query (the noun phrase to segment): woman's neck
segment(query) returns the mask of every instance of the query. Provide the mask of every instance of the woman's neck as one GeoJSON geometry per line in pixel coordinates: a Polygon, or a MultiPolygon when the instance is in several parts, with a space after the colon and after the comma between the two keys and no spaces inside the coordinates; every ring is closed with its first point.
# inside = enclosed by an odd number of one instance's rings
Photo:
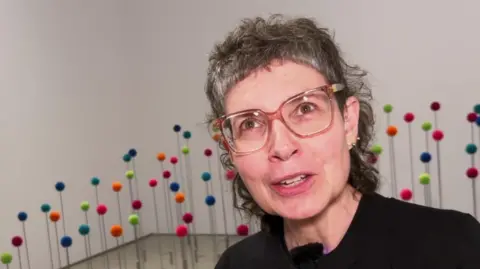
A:
{"type": "Polygon", "coordinates": [[[307,220],[284,220],[284,227],[285,241],[288,249],[290,249],[310,243],[321,243],[329,252],[336,248],[341,241],[349,227],[357,210],[361,194],[348,184],[341,194],[320,214],[307,220]]]}

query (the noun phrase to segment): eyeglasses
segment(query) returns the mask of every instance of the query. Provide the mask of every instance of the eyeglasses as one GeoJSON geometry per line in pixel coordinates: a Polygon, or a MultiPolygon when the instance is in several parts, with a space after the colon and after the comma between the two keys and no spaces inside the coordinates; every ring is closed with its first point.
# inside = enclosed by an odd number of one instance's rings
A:
{"type": "Polygon", "coordinates": [[[333,94],[344,89],[343,84],[333,84],[323,86],[303,92],[285,100],[275,112],[268,113],[258,109],[245,110],[220,117],[215,124],[223,136],[224,142],[230,150],[238,154],[248,154],[262,149],[268,141],[272,131],[272,124],[273,120],[279,120],[293,133],[297,136],[303,138],[318,134],[329,128],[333,121],[333,94]]]}

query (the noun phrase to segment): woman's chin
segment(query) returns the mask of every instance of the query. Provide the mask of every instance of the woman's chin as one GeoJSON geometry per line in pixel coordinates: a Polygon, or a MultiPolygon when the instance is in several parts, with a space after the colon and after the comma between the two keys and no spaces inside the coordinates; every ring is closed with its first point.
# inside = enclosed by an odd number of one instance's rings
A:
{"type": "Polygon", "coordinates": [[[277,214],[284,218],[284,219],[295,220],[302,220],[311,218],[319,214],[323,211],[323,207],[322,206],[318,204],[315,205],[313,204],[306,205],[305,203],[304,205],[298,206],[292,206],[290,207],[285,205],[277,211],[277,214]]]}

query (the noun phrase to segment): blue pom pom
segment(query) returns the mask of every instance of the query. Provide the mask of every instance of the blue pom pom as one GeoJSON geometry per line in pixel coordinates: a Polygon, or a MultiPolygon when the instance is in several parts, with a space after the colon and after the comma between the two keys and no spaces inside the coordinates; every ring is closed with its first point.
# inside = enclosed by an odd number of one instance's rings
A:
{"type": "Polygon", "coordinates": [[[67,248],[71,246],[73,242],[71,237],[69,236],[63,236],[60,241],[60,242],[62,246],[62,247],[67,248]]]}
{"type": "Polygon", "coordinates": [[[86,224],[81,224],[79,227],[78,232],[79,230],[80,235],[84,236],[89,234],[90,230],[90,226],[86,224]]]}
{"type": "Polygon", "coordinates": [[[211,178],[211,174],[208,172],[203,172],[201,176],[202,180],[206,182],[210,180],[211,178]]]}
{"type": "Polygon", "coordinates": [[[476,125],[480,127],[480,117],[477,117],[476,121],[476,125]]]}
{"type": "Polygon", "coordinates": [[[137,152],[136,149],[131,149],[128,151],[128,155],[129,155],[133,158],[137,156],[137,152]]]}
{"type": "Polygon", "coordinates": [[[180,187],[180,185],[176,182],[172,182],[170,185],[170,189],[172,192],[176,192],[179,191],[180,187]]]}
{"type": "Polygon", "coordinates": [[[214,205],[216,201],[214,196],[210,195],[209,195],[205,198],[205,202],[208,206],[212,206],[214,205]]]}
{"type": "Polygon", "coordinates": [[[431,161],[431,154],[427,152],[423,152],[420,157],[420,159],[423,163],[427,163],[431,161]]]}
{"type": "Polygon", "coordinates": [[[132,157],[128,154],[124,154],[122,158],[123,158],[123,161],[127,163],[130,162],[132,157]]]}
{"type": "Polygon", "coordinates": [[[41,206],[41,210],[43,213],[47,213],[51,210],[51,206],[48,204],[42,204],[41,206]]]}
{"type": "Polygon", "coordinates": [[[27,213],[25,212],[19,212],[18,215],[19,216],[17,216],[20,221],[26,221],[28,217],[27,213]]]}
{"type": "Polygon", "coordinates": [[[60,192],[64,190],[65,188],[65,184],[62,182],[57,182],[55,185],[55,189],[60,192]]]}
{"type": "Polygon", "coordinates": [[[477,151],[477,146],[474,144],[469,144],[465,147],[467,148],[465,149],[468,154],[475,154],[477,151]]]}
{"type": "Polygon", "coordinates": [[[476,114],[480,114],[480,104],[476,104],[473,109],[476,114]]]}
{"type": "Polygon", "coordinates": [[[183,133],[183,137],[186,139],[190,139],[191,137],[191,132],[190,131],[186,131],[183,133]]]}
{"type": "Polygon", "coordinates": [[[174,132],[180,132],[181,130],[181,126],[177,124],[176,125],[175,124],[173,128],[174,132]]]}
{"type": "Polygon", "coordinates": [[[97,177],[93,177],[91,180],[91,184],[94,186],[96,186],[100,184],[100,179],[97,177]]]}

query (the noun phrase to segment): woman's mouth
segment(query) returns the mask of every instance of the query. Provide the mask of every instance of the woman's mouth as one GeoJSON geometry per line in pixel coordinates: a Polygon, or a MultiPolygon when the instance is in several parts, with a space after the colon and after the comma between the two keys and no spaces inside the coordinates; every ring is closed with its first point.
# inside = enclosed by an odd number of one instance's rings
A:
{"type": "Polygon", "coordinates": [[[302,174],[292,178],[286,179],[279,182],[271,185],[273,190],[278,194],[285,197],[294,196],[305,192],[309,190],[313,183],[314,182],[313,175],[309,174],[302,174]]]}

